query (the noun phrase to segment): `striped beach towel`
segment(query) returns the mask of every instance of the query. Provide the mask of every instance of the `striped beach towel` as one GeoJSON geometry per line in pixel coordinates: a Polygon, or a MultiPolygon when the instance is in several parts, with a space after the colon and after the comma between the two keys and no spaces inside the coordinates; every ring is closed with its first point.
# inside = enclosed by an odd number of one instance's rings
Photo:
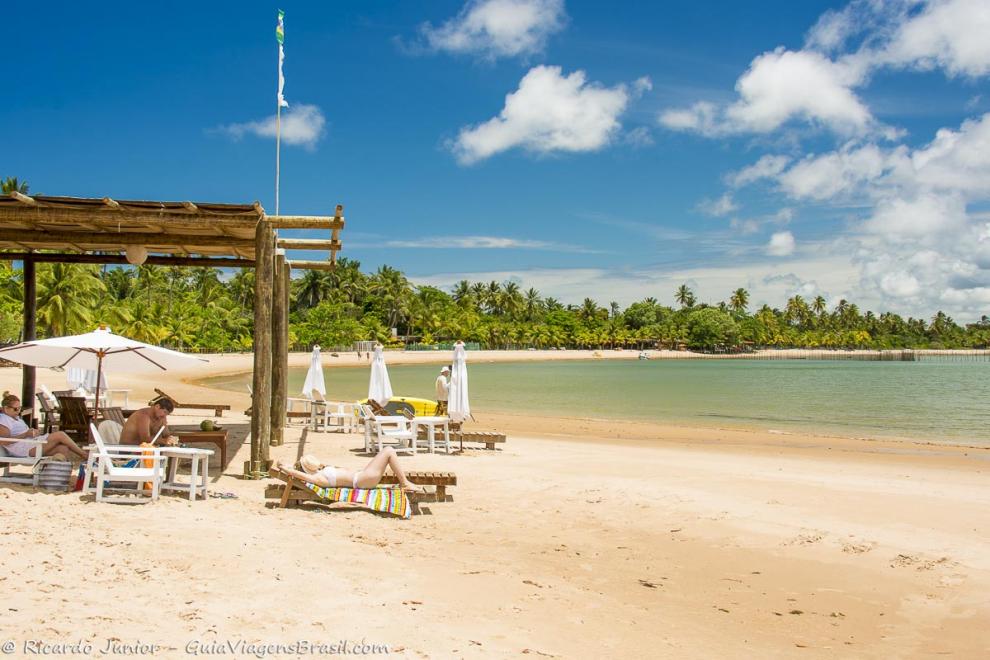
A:
{"type": "Polygon", "coordinates": [[[338,488],[321,487],[307,483],[306,486],[322,499],[334,502],[343,502],[362,505],[375,511],[391,514],[407,519],[411,517],[411,503],[407,495],[399,488],[386,488],[358,489],[342,487],[338,488]]]}

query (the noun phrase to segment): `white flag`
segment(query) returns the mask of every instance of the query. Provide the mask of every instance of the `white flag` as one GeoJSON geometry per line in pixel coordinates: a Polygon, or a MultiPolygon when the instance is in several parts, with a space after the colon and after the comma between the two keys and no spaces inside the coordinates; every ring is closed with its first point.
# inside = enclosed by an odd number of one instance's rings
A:
{"type": "Polygon", "coordinates": [[[283,95],[284,85],[283,65],[284,61],[284,50],[283,46],[284,38],[284,21],[283,23],[284,13],[282,10],[278,10],[278,19],[276,31],[276,35],[279,46],[278,83],[278,90],[277,97],[279,107],[290,107],[283,95]]]}

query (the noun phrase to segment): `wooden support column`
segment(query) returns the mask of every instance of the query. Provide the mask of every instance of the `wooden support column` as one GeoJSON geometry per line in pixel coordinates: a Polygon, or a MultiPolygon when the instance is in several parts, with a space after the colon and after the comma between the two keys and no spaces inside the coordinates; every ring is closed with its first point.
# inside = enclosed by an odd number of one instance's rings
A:
{"type": "MultiPolygon", "coordinates": [[[[31,341],[36,339],[36,318],[37,306],[36,283],[36,264],[32,258],[28,257],[23,260],[22,278],[23,282],[23,332],[22,341],[31,341]]],[[[35,400],[36,378],[36,368],[32,366],[22,365],[22,386],[21,405],[26,408],[32,408],[37,411],[38,406],[35,400]]],[[[37,418],[37,413],[32,417],[37,418]]]]}
{"type": "Polygon", "coordinates": [[[289,296],[288,275],[290,271],[283,251],[278,249],[275,258],[272,325],[272,389],[271,412],[271,446],[281,446],[284,442],[284,428],[286,420],[288,368],[288,314],[289,296]]]}
{"type": "Polygon", "coordinates": [[[259,479],[266,477],[270,466],[269,451],[271,435],[272,371],[272,298],[274,278],[274,234],[271,223],[263,217],[256,226],[256,250],[254,329],[254,357],[251,435],[251,458],[245,465],[245,477],[259,479]]]}

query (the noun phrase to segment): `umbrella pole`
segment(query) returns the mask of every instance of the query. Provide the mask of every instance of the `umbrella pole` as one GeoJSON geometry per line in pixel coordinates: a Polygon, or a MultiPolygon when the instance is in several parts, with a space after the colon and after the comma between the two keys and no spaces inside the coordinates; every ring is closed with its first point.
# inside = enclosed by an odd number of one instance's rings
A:
{"type": "Polygon", "coordinates": [[[98,412],[100,392],[100,386],[102,378],[102,360],[104,356],[103,352],[97,352],[98,364],[96,383],[95,389],[94,410],[93,422],[95,422],[98,417],[98,412]]]}

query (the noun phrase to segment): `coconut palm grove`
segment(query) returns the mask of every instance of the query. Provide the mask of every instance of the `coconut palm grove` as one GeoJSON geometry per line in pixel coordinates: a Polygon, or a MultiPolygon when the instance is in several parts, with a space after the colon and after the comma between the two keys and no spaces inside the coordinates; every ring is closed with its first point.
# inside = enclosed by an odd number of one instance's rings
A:
{"type": "MultiPolygon", "coordinates": [[[[807,300],[795,294],[781,310],[766,306],[750,311],[748,292],[742,287],[728,293],[724,301],[699,302],[686,283],[673,292],[658,292],[623,309],[615,302],[603,303],[586,297],[579,305],[545,297],[533,288],[524,290],[515,282],[458,282],[451,291],[411,283],[403,273],[386,265],[366,274],[358,261],[341,257],[336,271],[308,271],[291,283],[290,347],[302,351],[313,345],[347,348],[357,341],[376,340],[393,347],[428,345],[462,339],[487,348],[617,348],[684,347],[696,350],[734,350],[763,347],[840,349],[845,348],[978,348],[990,345],[990,317],[962,327],[941,311],[930,319],[905,318],[889,312],[862,311],[853,301],[841,300],[830,310],[822,296],[807,300]],[[671,305],[661,303],[665,294],[671,295],[671,305]]],[[[86,332],[99,322],[138,340],[186,350],[225,352],[250,350],[253,336],[253,272],[250,268],[227,271],[211,267],[117,266],[52,263],[37,265],[38,335],[42,337],[86,332]]],[[[0,342],[17,342],[22,324],[22,286],[18,264],[0,260],[0,342]]],[[[13,177],[2,181],[3,192],[27,192],[29,186],[13,177]]]]}

